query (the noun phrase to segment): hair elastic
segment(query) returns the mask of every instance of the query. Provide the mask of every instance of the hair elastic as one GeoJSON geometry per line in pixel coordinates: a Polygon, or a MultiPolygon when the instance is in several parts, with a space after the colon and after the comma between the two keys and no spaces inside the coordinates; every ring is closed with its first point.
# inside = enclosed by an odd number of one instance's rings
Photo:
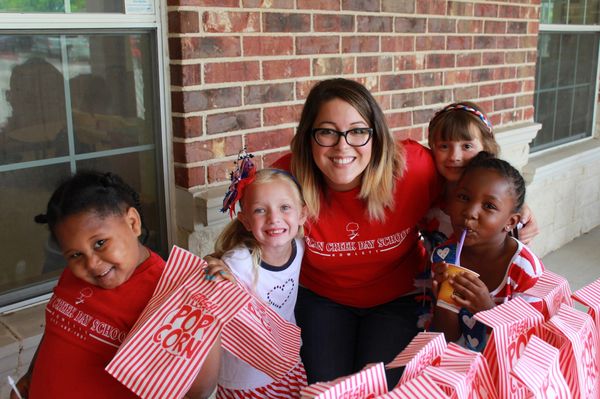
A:
{"type": "Polygon", "coordinates": [[[256,168],[251,159],[255,156],[246,152],[245,146],[239,153],[236,161],[234,162],[236,166],[235,170],[231,172],[230,177],[231,183],[225,195],[221,212],[226,212],[228,209],[230,216],[232,219],[236,212],[235,209],[237,202],[241,199],[245,187],[252,183],[254,180],[256,172],[256,168]]]}
{"type": "Polygon", "coordinates": [[[436,116],[447,111],[456,110],[461,110],[469,112],[473,114],[479,118],[487,127],[490,133],[492,134],[493,128],[491,123],[482,112],[472,107],[462,104],[456,104],[454,105],[450,105],[437,112],[435,115],[436,116]]]}

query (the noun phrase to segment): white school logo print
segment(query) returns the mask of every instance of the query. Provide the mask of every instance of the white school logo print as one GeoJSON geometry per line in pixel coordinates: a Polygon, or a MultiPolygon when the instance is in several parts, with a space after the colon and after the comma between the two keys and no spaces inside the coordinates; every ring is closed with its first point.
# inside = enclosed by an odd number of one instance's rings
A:
{"type": "Polygon", "coordinates": [[[346,225],[346,230],[348,233],[349,239],[351,240],[353,240],[360,234],[358,233],[359,227],[358,223],[352,222],[351,222],[346,225]]]}
{"type": "Polygon", "coordinates": [[[78,297],[75,301],[76,306],[77,305],[79,304],[83,304],[87,298],[91,297],[93,295],[93,291],[92,288],[88,287],[81,289],[78,297]]]}

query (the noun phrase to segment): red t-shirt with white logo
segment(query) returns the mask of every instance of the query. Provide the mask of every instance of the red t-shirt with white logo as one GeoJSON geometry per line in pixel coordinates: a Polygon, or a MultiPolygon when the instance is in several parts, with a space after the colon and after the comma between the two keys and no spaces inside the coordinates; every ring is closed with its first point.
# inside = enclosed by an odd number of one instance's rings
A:
{"type": "Polygon", "coordinates": [[[112,358],[150,299],[163,271],[165,262],[158,254],[151,252],[149,258],[139,265],[129,279],[118,287],[108,290],[89,284],[78,278],[67,268],[62,274],[46,309],[46,325],[43,339],[40,345],[34,367],[29,395],[31,399],[42,398],[106,398],[117,399],[138,397],[110,375],[104,369],[112,358]]]}
{"type": "MultiPolygon", "coordinates": [[[[305,255],[302,262],[300,284],[318,294],[344,305],[365,308],[382,304],[414,291],[414,278],[417,272],[423,269],[428,260],[416,227],[438,196],[441,184],[430,151],[413,140],[402,141],[405,152],[407,168],[403,176],[395,182],[395,204],[392,209],[386,209],[384,222],[371,221],[368,217],[365,202],[357,198],[360,187],[346,192],[327,191],[326,196],[322,196],[318,221],[305,224],[305,255]]],[[[291,154],[278,159],[274,167],[290,170],[291,154]]]]}

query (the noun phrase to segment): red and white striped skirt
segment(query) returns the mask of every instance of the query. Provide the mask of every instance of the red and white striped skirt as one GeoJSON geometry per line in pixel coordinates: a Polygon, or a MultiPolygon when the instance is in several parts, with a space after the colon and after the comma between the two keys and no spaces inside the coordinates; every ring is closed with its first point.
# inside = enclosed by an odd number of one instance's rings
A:
{"type": "Polygon", "coordinates": [[[260,399],[296,399],[300,398],[300,392],[303,387],[307,386],[306,372],[301,361],[296,366],[281,379],[268,385],[253,389],[243,390],[228,389],[218,385],[216,396],[217,399],[243,399],[247,398],[260,399]]]}

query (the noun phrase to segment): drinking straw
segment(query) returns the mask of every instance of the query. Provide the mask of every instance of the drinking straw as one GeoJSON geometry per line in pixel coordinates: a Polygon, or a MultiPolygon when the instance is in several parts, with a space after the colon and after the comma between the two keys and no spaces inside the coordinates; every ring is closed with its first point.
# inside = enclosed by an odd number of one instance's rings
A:
{"type": "Polygon", "coordinates": [[[10,375],[8,377],[7,375],[9,385],[15,392],[17,396],[19,399],[23,399],[23,398],[18,389],[16,386],[15,382],[10,375]]]}
{"type": "Polygon", "coordinates": [[[466,227],[462,232],[457,248],[455,263],[456,261],[456,265],[460,266],[460,257],[464,243],[466,237],[467,231],[466,227]]]}

